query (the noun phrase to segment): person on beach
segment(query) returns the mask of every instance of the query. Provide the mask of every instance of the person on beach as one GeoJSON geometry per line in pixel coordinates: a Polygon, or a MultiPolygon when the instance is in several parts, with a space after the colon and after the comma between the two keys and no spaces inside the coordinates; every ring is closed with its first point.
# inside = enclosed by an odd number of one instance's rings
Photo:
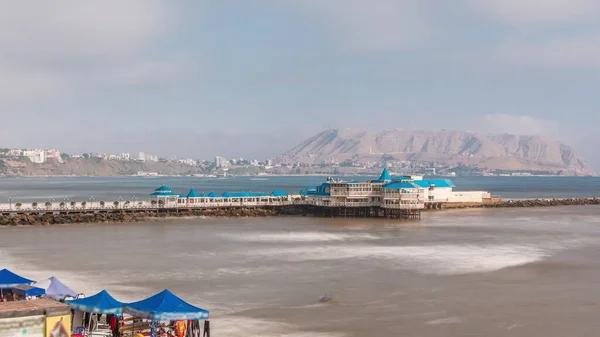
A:
{"type": "Polygon", "coordinates": [[[203,337],[210,337],[210,322],[207,320],[205,320],[204,323],[204,328],[203,337]]]}
{"type": "Polygon", "coordinates": [[[119,335],[119,324],[118,319],[116,315],[111,315],[110,322],[110,329],[112,332],[113,337],[118,337],[119,335]]]}

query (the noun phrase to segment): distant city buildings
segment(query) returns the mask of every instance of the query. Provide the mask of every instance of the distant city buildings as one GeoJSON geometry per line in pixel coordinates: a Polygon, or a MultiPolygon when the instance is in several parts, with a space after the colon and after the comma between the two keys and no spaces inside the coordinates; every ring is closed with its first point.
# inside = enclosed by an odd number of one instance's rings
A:
{"type": "Polygon", "coordinates": [[[45,150],[45,153],[46,159],[53,159],[59,162],[59,163],[63,163],[64,162],[60,151],[53,149],[49,150],[45,150]]]}
{"type": "MultiPolygon", "coordinates": [[[[474,175],[525,175],[548,174],[552,173],[530,171],[490,171],[467,165],[457,165],[427,161],[398,160],[390,156],[384,156],[379,160],[363,161],[341,160],[330,163],[316,163],[312,164],[297,162],[280,162],[276,163],[271,159],[263,160],[238,158],[230,159],[217,155],[214,160],[186,159],[179,159],[173,156],[168,159],[144,152],[140,152],[136,155],[124,152],[118,154],[90,153],[67,155],[55,149],[0,149],[0,161],[9,161],[8,166],[17,165],[9,160],[21,161],[25,157],[30,163],[40,164],[51,162],[62,163],[69,158],[75,160],[84,160],[90,158],[112,161],[126,161],[169,163],[175,163],[189,167],[186,174],[193,175],[224,175],[224,171],[229,175],[255,175],[320,174],[336,176],[353,175],[368,175],[385,167],[399,175],[451,176],[474,175]]],[[[171,167],[170,172],[186,172],[183,167],[171,167]]]]}
{"type": "Polygon", "coordinates": [[[159,160],[158,156],[150,154],[148,154],[143,152],[139,152],[138,159],[139,161],[146,162],[158,162],[159,160]]]}
{"type": "Polygon", "coordinates": [[[22,156],[22,150],[20,149],[10,149],[7,154],[12,157],[18,157],[22,156]]]}
{"type": "Polygon", "coordinates": [[[217,168],[228,167],[230,163],[229,162],[228,160],[222,157],[218,156],[216,157],[215,158],[215,162],[214,160],[215,165],[217,168]]]}
{"type": "Polygon", "coordinates": [[[22,151],[22,155],[23,157],[27,157],[32,163],[36,163],[38,164],[45,163],[47,159],[46,152],[45,150],[35,149],[33,150],[26,150],[22,151]]]}

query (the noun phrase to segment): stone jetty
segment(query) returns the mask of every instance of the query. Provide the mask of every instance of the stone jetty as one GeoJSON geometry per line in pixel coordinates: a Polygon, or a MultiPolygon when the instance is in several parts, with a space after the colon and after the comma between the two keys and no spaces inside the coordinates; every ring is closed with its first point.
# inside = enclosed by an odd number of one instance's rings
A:
{"type": "Polygon", "coordinates": [[[2,215],[0,217],[0,226],[37,225],[47,225],[81,223],[121,223],[147,221],[154,219],[158,219],[192,217],[261,217],[276,216],[284,213],[277,209],[259,208],[234,208],[230,209],[220,208],[215,208],[211,209],[199,209],[165,210],[151,211],[147,210],[141,211],[100,212],[94,213],[41,213],[37,214],[29,213],[2,215]]]}
{"type": "Polygon", "coordinates": [[[442,205],[442,209],[451,209],[474,208],[516,208],[539,207],[566,206],[600,205],[600,198],[594,198],[575,198],[555,199],[557,198],[549,199],[534,199],[512,200],[500,200],[492,202],[476,203],[445,203],[442,205]]]}

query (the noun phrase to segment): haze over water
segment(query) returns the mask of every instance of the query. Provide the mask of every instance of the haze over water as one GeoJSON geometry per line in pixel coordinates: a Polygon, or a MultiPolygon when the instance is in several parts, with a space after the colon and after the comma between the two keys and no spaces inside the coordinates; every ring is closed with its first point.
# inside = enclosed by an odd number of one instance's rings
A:
{"type": "Polygon", "coordinates": [[[226,219],[181,219],[140,223],[0,228],[0,262],[24,276],[38,279],[55,275],[74,288],[89,295],[105,288],[124,301],[139,300],[167,287],[193,304],[211,310],[215,336],[526,336],[594,336],[600,327],[598,320],[600,296],[596,286],[600,283],[600,208],[594,206],[545,208],[443,211],[424,214],[422,221],[414,222],[368,219],[266,218],[226,219]],[[323,295],[331,295],[335,301],[325,304],[317,303],[323,295]]]}

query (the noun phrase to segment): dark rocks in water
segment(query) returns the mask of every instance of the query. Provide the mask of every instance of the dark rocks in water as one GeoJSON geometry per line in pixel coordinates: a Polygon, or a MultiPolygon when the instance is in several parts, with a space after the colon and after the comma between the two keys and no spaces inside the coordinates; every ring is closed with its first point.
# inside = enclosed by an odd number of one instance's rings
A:
{"type": "Polygon", "coordinates": [[[39,225],[72,224],[70,223],[114,223],[137,222],[148,220],[154,218],[177,218],[195,216],[218,217],[258,217],[277,216],[282,214],[275,208],[213,208],[209,209],[188,209],[176,210],[172,209],[152,210],[134,210],[119,212],[115,212],[101,211],[96,213],[90,212],[65,212],[58,214],[27,213],[15,214],[6,214],[0,215],[0,226],[39,225]]]}
{"type": "Polygon", "coordinates": [[[540,207],[565,206],[600,205],[600,198],[576,198],[558,199],[552,198],[554,199],[536,199],[514,200],[504,200],[500,202],[482,203],[448,203],[442,204],[442,208],[447,209],[476,208],[519,208],[540,207]]]}

